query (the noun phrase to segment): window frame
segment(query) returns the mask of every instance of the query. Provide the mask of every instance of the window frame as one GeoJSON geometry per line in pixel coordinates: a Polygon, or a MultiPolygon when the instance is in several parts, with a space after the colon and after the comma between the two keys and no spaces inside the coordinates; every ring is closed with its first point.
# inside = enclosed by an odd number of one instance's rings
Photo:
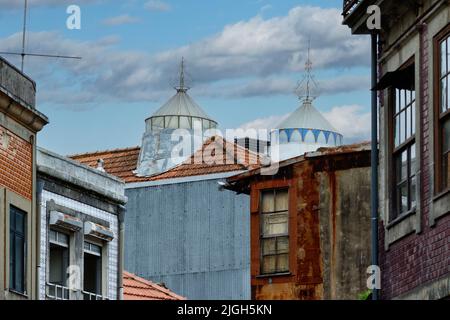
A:
{"type": "MultiPolygon", "coordinates": [[[[442,111],[442,89],[441,80],[447,77],[447,86],[450,86],[450,65],[446,65],[446,74],[441,77],[441,66],[442,68],[441,60],[442,56],[441,45],[444,40],[450,39],[450,24],[448,24],[442,31],[438,33],[434,40],[434,101],[434,122],[435,152],[435,195],[450,193],[450,184],[446,185],[444,179],[444,171],[443,173],[444,165],[444,154],[443,145],[444,141],[443,132],[444,127],[443,125],[446,121],[450,121],[450,97],[447,97],[447,102],[448,106],[446,111],[442,111]]],[[[450,54],[450,47],[447,47],[447,50],[450,54]]],[[[447,56],[447,64],[449,60],[447,56]]],[[[449,153],[450,151],[444,152],[449,153]]]]}
{"type": "MultiPolygon", "coordinates": [[[[392,195],[391,200],[390,211],[388,216],[389,224],[401,219],[416,211],[418,202],[417,195],[418,182],[417,169],[418,157],[416,140],[417,132],[416,120],[417,118],[417,94],[416,90],[399,89],[394,87],[390,87],[389,92],[389,132],[390,136],[389,143],[389,153],[391,172],[390,183],[389,183],[392,195]],[[406,179],[398,181],[398,160],[404,152],[407,152],[406,179]],[[403,142],[399,136],[399,144],[396,146],[397,122],[397,117],[400,117],[405,112],[405,121],[403,130],[405,130],[405,139],[403,142]],[[405,213],[401,211],[401,201],[399,201],[399,191],[406,183],[408,208],[405,213]],[[398,92],[413,91],[414,98],[411,97],[410,101],[403,106],[401,105],[401,101],[398,92]],[[415,158],[416,164],[414,173],[412,169],[411,152],[414,147],[415,158]],[[408,109],[411,109],[410,118],[410,122],[411,136],[407,131],[408,109]],[[411,190],[412,182],[415,178],[416,194],[412,195],[411,190]],[[412,205],[412,199],[415,199],[415,205],[412,205]]],[[[415,64],[415,56],[413,56],[402,66],[398,70],[407,68],[415,64]]],[[[401,134],[401,129],[398,129],[398,134],[401,134]]]]}
{"type": "Polygon", "coordinates": [[[83,243],[83,270],[85,265],[85,255],[87,254],[91,256],[96,257],[99,261],[100,265],[99,266],[100,276],[97,280],[99,283],[99,292],[91,292],[86,290],[85,285],[85,271],[83,271],[83,279],[82,284],[83,282],[83,287],[82,291],[92,295],[98,296],[102,296],[106,295],[105,293],[104,282],[107,276],[105,273],[104,266],[106,257],[105,254],[105,249],[106,244],[95,240],[90,238],[84,238],[83,243]],[[100,252],[95,251],[90,249],[93,247],[96,247],[100,249],[100,252]],[[88,248],[85,246],[88,245],[88,248]]]}
{"type": "MultiPolygon", "coordinates": [[[[71,244],[71,234],[66,232],[63,232],[57,229],[51,228],[49,228],[48,239],[48,275],[48,283],[54,285],[62,286],[65,287],[69,287],[65,284],[60,284],[54,283],[50,281],[51,267],[51,245],[57,246],[63,248],[67,250],[67,265],[70,266],[71,244]],[[59,235],[63,235],[63,236],[67,237],[67,243],[65,243],[61,241],[59,241],[59,235]],[[56,238],[56,240],[52,240],[50,236],[51,232],[55,232],[56,238]]],[[[64,269],[60,270],[62,277],[65,273],[66,282],[68,278],[67,269],[66,270],[66,275],[64,269]]]]}
{"type": "Polygon", "coordinates": [[[259,255],[260,259],[259,270],[259,275],[264,276],[268,276],[280,274],[285,274],[290,273],[291,269],[290,262],[291,251],[290,238],[290,200],[290,192],[289,187],[279,187],[275,188],[268,188],[259,190],[259,208],[258,212],[259,218],[259,255]],[[264,235],[264,220],[263,215],[274,215],[283,213],[287,211],[286,233],[275,234],[268,236],[264,235]],[[277,257],[281,255],[288,255],[287,270],[278,270],[277,261],[278,263],[278,258],[276,258],[276,264],[274,272],[263,272],[264,261],[264,257],[273,256],[277,257]],[[272,191],[274,195],[274,212],[263,212],[263,194],[272,191]],[[276,211],[276,193],[280,191],[287,191],[287,210],[276,211]],[[264,247],[263,242],[273,238],[275,241],[275,254],[264,254],[264,247]],[[287,253],[277,253],[278,240],[281,238],[286,238],[288,246],[287,253]]]}
{"type": "Polygon", "coordinates": [[[25,210],[23,210],[12,204],[9,204],[9,260],[9,290],[17,293],[25,295],[27,292],[27,248],[28,214],[25,210]],[[21,282],[22,288],[19,288],[18,283],[18,279],[16,279],[16,263],[17,259],[16,254],[16,237],[21,238],[23,242],[22,255],[23,260],[22,263],[22,277],[21,282]],[[23,225],[22,232],[18,232],[16,225],[16,216],[21,213],[23,217],[23,225]],[[12,219],[14,215],[14,220],[12,219]]]}

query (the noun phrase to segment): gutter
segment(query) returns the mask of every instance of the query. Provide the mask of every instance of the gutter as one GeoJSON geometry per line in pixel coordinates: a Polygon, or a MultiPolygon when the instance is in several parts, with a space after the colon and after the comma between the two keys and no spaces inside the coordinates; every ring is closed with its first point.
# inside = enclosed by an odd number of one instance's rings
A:
{"type": "Polygon", "coordinates": [[[118,208],[119,233],[119,240],[118,263],[118,276],[117,285],[118,289],[117,296],[117,300],[123,300],[124,298],[123,280],[124,266],[124,244],[125,228],[124,223],[126,212],[126,207],[122,205],[119,205],[118,208]]]}
{"type": "MultiPolygon", "coordinates": [[[[372,265],[375,266],[379,266],[378,259],[378,211],[379,207],[378,200],[378,98],[377,100],[378,90],[372,90],[371,95],[371,175],[371,227],[372,265]]],[[[371,62],[372,88],[376,88],[378,77],[378,36],[376,32],[371,34],[371,62]]],[[[374,288],[372,294],[372,300],[378,300],[379,290],[380,289],[374,288]]]]}
{"type": "Polygon", "coordinates": [[[37,272],[36,279],[36,300],[40,300],[40,279],[41,263],[40,265],[41,259],[40,260],[41,253],[41,231],[42,233],[41,224],[41,214],[42,216],[41,210],[42,194],[44,186],[44,181],[37,181],[36,194],[36,222],[37,226],[36,239],[36,274],[37,272]]]}

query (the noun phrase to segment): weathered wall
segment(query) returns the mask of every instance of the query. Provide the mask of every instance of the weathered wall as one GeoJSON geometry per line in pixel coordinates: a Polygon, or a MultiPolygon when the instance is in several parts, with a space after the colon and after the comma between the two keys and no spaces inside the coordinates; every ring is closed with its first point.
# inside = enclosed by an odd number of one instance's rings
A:
{"type": "Polygon", "coordinates": [[[139,188],[126,190],[128,201],[125,222],[125,270],[155,282],[164,282],[172,291],[189,299],[250,299],[249,222],[248,195],[237,195],[229,190],[219,191],[218,179],[139,188]]]}
{"type": "Polygon", "coordinates": [[[328,155],[301,161],[280,170],[276,176],[269,177],[259,176],[251,181],[251,247],[252,263],[251,267],[252,285],[252,298],[259,300],[284,299],[295,300],[344,299],[357,299],[359,294],[366,291],[366,270],[370,264],[370,241],[371,237],[370,226],[370,154],[367,150],[351,154],[328,155]],[[259,198],[260,190],[289,187],[289,220],[290,270],[289,274],[260,275],[260,250],[259,241],[260,229],[259,198]]]}
{"type": "Polygon", "coordinates": [[[366,269],[371,263],[371,256],[370,237],[371,233],[370,216],[370,170],[366,167],[332,172],[324,172],[320,173],[320,229],[321,249],[323,260],[324,299],[357,299],[359,294],[367,290],[366,285],[367,276],[366,269]]]}

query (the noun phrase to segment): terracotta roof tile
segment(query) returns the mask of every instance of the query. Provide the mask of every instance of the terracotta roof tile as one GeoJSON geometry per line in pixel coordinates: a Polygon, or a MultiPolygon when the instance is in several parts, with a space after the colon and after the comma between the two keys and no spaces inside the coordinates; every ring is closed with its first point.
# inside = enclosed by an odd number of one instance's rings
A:
{"type": "Polygon", "coordinates": [[[156,284],[152,282],[125,271],[124,271],[123,275],[124,297],[125,300],[185,300],[187,299],[172,292],[168,289],[161,285],[156,284]]]}
{"type": "Polygon", "coordinates": [[[137,167],[140,149],[139,147],[129,148],[82,154],[70,156],[69,157],[82,163],[95,168],[99,159],[103,159],[105,171],[122,179],[127,183],[150,181],[154,181],[177,178],[221,173],[244,170],[253,169],[260,166],[260,157],[255,153],[233,143],[229,143],[220,137],[214,137],[207,140],[203,145],[201,149],[183,163],[163,173],[149,177],[138,177],[134,173],[137,167]],[[220,152],[222,145],[224,150],[220,152]]]}

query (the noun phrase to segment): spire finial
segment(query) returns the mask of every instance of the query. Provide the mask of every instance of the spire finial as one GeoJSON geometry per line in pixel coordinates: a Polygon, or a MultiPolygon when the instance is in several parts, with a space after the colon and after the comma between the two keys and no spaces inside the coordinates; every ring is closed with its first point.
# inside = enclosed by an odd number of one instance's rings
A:
{"type": "Polygon", "coordinates": [[[185,60],[183,56],[182,58],[180,68],[180,73],[179,86],[175,88],[178,91],[186,92],[189,88],[185,86],[185,60]]]}
{"type": "Polygon", "coordinates": [[[313,72],[313,64],[311,60],[310,54],[311,48],[311,40],[309,37],[308,44],[307,55],[307,59],[305,65],[305,74],[302,81],[298,85],[296,92],[300,100],[304,102],[311,102],[317,97],[318,93],[318,86],[314,78],[313,72]]]}

